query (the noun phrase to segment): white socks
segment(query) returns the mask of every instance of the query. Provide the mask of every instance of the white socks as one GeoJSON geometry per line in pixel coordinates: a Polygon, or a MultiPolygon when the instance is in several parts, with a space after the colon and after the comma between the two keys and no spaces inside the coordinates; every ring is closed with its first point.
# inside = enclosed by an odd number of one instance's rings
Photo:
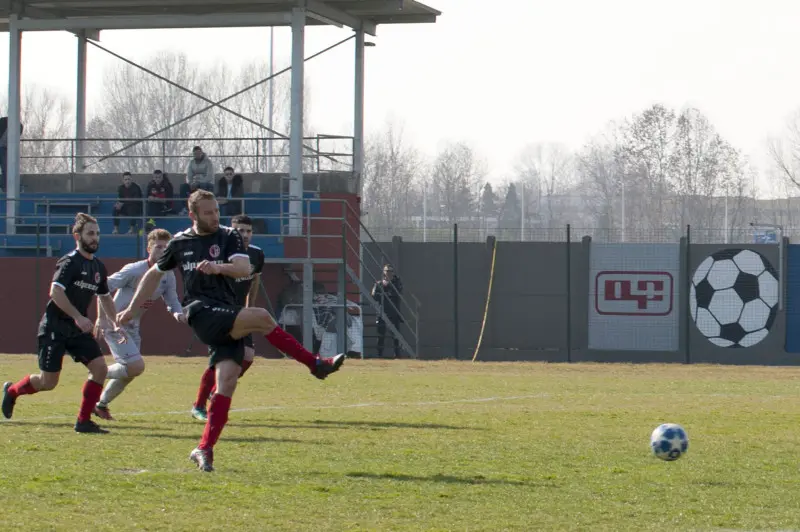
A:
{"type": "Polygon", "coordinates": [[[109,381],[104,389],[98,402],[98,406],[103,407],[107,407],[109,403],[118,396],[133,379],[128,377],[124,378],[113,379],[109,381]]]}

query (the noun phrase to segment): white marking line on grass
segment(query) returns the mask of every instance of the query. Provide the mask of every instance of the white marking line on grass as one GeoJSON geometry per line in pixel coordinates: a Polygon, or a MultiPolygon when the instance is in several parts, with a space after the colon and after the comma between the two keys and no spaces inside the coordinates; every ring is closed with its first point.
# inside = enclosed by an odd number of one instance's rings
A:
{"type": "MultiPolygon", "coordinates": [[[[279,405],[242,408],[233,408],[229,412],[255,412],[277,410],[315,410],[390,407],[418,407],[476,403],[501,402],[528,399],[547,398],[551,394],[540,393],[527,395],[511,396],[500,396],[477,398],[434,401],[406,402],[392,403],[382,402],[360,403],[340,405],[279,405]]],[[[171,411],[135,412],[118,414],[114,414],[115,418],[174,415],[189,415],[190,408],[183,410],[171,411]]],[[[73,419],[75,416],[62,415],[36,418],[23,418],[18,421],[35,422],[52,420],[73,419]]],[[[0,422],[14,422],[4,420],[0,420],[0,422]]]]}

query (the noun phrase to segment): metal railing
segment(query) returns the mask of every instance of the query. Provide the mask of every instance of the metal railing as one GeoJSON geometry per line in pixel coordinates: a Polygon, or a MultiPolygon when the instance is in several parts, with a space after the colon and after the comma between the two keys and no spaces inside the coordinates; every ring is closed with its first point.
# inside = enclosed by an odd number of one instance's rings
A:
{"type": "MultiPolygon", "coordinates": [[[[74,173],[118,173],[126,170],[135,173],[150,173],[155,169],[174,174],[183,174],[190,159],[192,146],[201,145],[212,161],[218,174],[226,166],[234,167],[236,171],[249,173],[288,172],[289,140],[282,137],[199,137],[139,139],[131,138],[53,138],[49,139],[21,138],[21,174],[74,173]]],[[[351,171],[353,167],[354,138],[350,136],[320,134],[303,138],[304,172],[351,171]]]]}

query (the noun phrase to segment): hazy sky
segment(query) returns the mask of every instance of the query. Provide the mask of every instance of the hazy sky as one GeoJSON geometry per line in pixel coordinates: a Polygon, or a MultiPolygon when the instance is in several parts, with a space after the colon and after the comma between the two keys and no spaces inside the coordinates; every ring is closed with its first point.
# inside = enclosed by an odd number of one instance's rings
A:
{"type": "MultiPolygon", "coordinates": [[[[800,107],[800,70],[797,66],[800,49],[800,1],[787,0],[673,0],[666,3],[653,0],[427,0],[427,4],[444,12],[437,24],[380,27],[375,47],[366,50],[366,130],[378,130],[388,118],[403,122],[409,142],[431,155],[446,141],[468,141],[487,161],[493,180],[512,174],[516,156],[526,143],[555,140],[576,148],[611,120],[621,118],[656,102],[679,108],[688,105],[698,107],[730,141],[763,166],[766,138],[781,132],[788,117],[800,107]]],[[[258,59],[268,62],[269,30],[265,29],[112,31],[102,33],[103,45],[136,61],[165,49],[185,51],[194,62],[225,62],[234,65],[258,59]]],[[[319,132],[352,134],[353,46],[349,43],[306,65],[312,91],[311,122],[319,132]]],[[[66,33],[29,33],[23,37],[23,82],[53,86],[70,95],[75,91],[76,38],[66,33]]],[[[89,47],[89,100],[99,99],[103,69],[119,61],[89,47]]],[[[313,27],[307,30],[306,54],[314,52],[348,35],[347,29],[313,27]]],[[[276,31],[276,70],[289,65],[291,32],[283,28],[276,31]]],[[[0,42],[0,83],[7,83],[8,42],[0,42]]]]}

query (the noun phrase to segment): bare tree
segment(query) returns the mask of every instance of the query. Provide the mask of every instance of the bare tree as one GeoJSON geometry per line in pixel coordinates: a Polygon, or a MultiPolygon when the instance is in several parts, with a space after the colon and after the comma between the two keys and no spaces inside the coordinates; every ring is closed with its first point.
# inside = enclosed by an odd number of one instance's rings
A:
{"type": "Polygon", "coordinates": [[[575,162],[573,156],[563,144],[553,143],[538,143],[526,146],[519,156],[516,167],[521,183],[524,187],[524,195],[526,226],[530,218],[537,218],[541,227],[549,228],[568,222],[570,207],[569,195],[573,192],[575,162]]]}
{"type": "Polygon", "coordinates": [[[592,219],[594,227],[611,230],[619,230],[622,226],[622,164],[621,149],[617,137],[619,128],[616,124],[610,123],[604,132],[591,139],[578,154],[576,158],[576,171],[582,199],[582,204],[592,219]]]}
{"type": "MultiPolygon", "coordinates": [[[[128,147],[121,153],[98,164],[100,159],[131,144],[129,140],[103,140],[92,142],[88,147],[90,168],[95,171],[130,171],[148,173],[158,167],[170,172],[182,173],[193,146],[201,138],[216,138],[204,148],[219,169],[229,165],[240,171],[253,172],[266,169],[266,139],[273,136],[266,129],[269,112],[268,82],[263,83],[223,103],[225,107],[247,118],[239,117],[219,107],[214,107],[188,120],[184,119],[210,104],[131,65],[123,65],[106,72],[104,83],[104,100],[97,116],[89,122],[88,137],[99,139],[140,139],[168,126],[167,130],[152,138],[128,147]],[[228,141],[218,140],[223,138],[236,139],[228,141]]],[[[267,66],[256,62],[246,65],[238,74],[223,64],[203,69],[188,60],[186,54],[163,52],[144,62],[147,68],[213,101],[218,101],[243,88],[267,78],[267,66]]],[[[289,135],[289,85],[286,78],[275,78],[274,130],[289,135]]],[[[274,169],[279,172],[288,168],[288,141],[276,141],[273,146],[277,164],[274,169]]]]}
{"type": "Polygon", "coordinates": [[[471,147],[463,143],[456,143],[448,146],[441,151],[434,161],[432,168],[432,188],[441,216],[451,224],[462,219],[470,218],[474,215],[477,189],[486,174],[485,165],[478,160],[471,147]]]}
{"type": "MultiPolygon", "coordinates": [[[[66,96],[54,90],[34,85],[27,86],[21,97],[20,117],[24,128],[22,139],[20,156],[21,173],[43,173],[70,172],[70,154],[73,147],[67,139],[73,137],[74,118],[73,109],[66,96]]],[[[7,98],[0,105],[7,108],[7,98]]]]}
{"type": "Polygon", "coordinates": [[[422,160],[416,150],[407,143],[402,125],[390,122],[380,133],[368,139],[365,145],[364,190],[363,207],[369,214],[370,225],[387,229],[408,226],[412,215],[417,209],[421,199],[418,186],[421,175],[422,160]]]}

